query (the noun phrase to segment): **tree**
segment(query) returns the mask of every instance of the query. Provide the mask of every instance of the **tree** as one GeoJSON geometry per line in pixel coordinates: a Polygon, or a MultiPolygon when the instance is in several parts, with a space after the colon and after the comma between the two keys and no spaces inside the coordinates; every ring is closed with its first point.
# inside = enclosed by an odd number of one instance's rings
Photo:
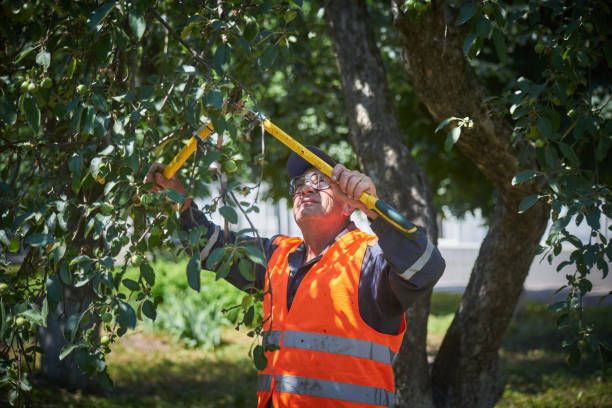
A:
{"type": "MultiPolygon", "coordinates": [[[[557,306],[561,323],[580,311],[580,297],[589,291],[588,272],[596,266],[606,275],[612,247],[600,233],[599,214],[610,215],[609,173],[611,134],[609,99],[610,33],[605,23],[610,11],[605,3],[538,2],[391,2],[391,6],[361,1],[327,2],[321,10],[314,2],[169,2],[39,2],[31,4],[8,1],[3,4],[3,57],[0,63],[0,172],[2,176],[0,206],[0,325],[0,386],[7,387],[10,403],[24,403],[38,345],[45,347],[45,368],[53,369],[58,357],[76,374],[76,367],[101,384],[111,387],[104,360],[109,345],[143,318],[154,318],[157,301],[149,290],[156,280],[147,255],[154,249],[174,250],[177,238],[192,246],[205,244],[201,229],[189,235],[180,231],[177,214],[167,200],[179,205],[184,198],[173,190],[148,195],[141,179],[152,160],[168,161],[190,136],[210,119],[216,131],[230,137],[200,143],[193,164],[184,169],[190,196],[210,196],[205,212],[219,211],[231,225],[240,211],[256,211],[256,205],[238,200],[239,193],[256,187],[236,177],[243,172],[252,180],[261,172],[275,186],[288,152],[277,143],[260,143],[260,128],[232,113],[242,104],[268,113],[292,134],[299,129],[305,143],[322,144],[371,175],[383,196],[436,239],[435,202],[450,204],[455,212],[484,207],[491,225],[459,309],[429,375],[425,349],[428,298],[419,299],[408,313],[410,328],[397,365],[398,403],[410,406],[492,406],[502,393],[497,351],[552,208],[554,224],[544,249],[551,260],[565,241],[575,246],[568,299],[557,306]],[[581,242],[564,228],[574,218],[591,226],[595,235],[590,242],[581,242]],[[211,162],[235,162],[242,171],[223,175],[209,170],[211,162]],[[215,178],[221,183],[222,195],[211,198],[205,184],[215,178]],[[21,250],[25,259],[17,264],[4,255],[21,250]],[[125,277],[129,265],[138,269],[138,280],[125,277]],[[44,327],[57,319],[59,331],[53,334],[44,327]],[[490,183],[481,189],[476,168],[490,183]],[[450,188],[432,198],[445,179],[450,188]],[[538,69],[522,62],[538,57],[538,69]],[[340,81],[331,62],[336,55],[340,81]],[[341,140],[348,135],[354,152],[341,140]],[[445,132],[433,132],[437,122],[445,132]],[[117,258],[123,247],[128,257],[117,258]]],[[[239,244],[214,254],[218,277],[223,277],[232,263],[262,258],[239,244]]],[[[600,345],[589,327],[579,324],[568,346],[571,360],[600,345]]],[[[199,289],[199,261],[194,254],[185,273],[190,286],[199,289]]],[[[251,323],[256,295],[243,303],[244,323],[251,323]]],[[[76,375],[69,375],[73,388],[87,385],[76,375]]],[[[254,363],[263,364],[260,345],[254,363]]]]}
{"type": "MultiPolygon", "coordinates": [[[[167,201],[180,204],[184,198],[174,190],[149,195],[142,179],[153,160],[168,161],[191,135],[210,119],[218,133],[233,136],[228,144],[201,143],[190,171],[189,195],[207,195],[206,182],[217,176],[225,183],[222,197],[213,198],[207,212],[215,211],[216,203],[229,224],[236,222],[236,208],[253,211],[252,203],[240,204],[234,193],[243,187],[228,163],[239,156],[241,165],[260,159],[251,156],[240,140],[243,123],[229,112],[246,99],[257,109],[256,86],[245,89],[235,75],[257,72],[264,79],[289,35],[287,25],[298,12],[287,2],[278,5],[241,2],[223,2],[208,5],[195,1],[161,1],[152,6],[147,1],[105,2],[38,1],[34,3],[11,1],[2,4],[2,59],[0,65],[0,144],[1,160],[0,251],[0,385],[11,404],[26,404],[38,351],[43,353],[39,372],[70,388],[113,386],[104,361],[110,345],[144,318],[155,319],[157,302],[150,292],[156,277],[147,257],[150,250],[174,250],[177,238],[198,246],[203,229],[187,235],[179,229],[178,214],[167,201]],[[229,174],[210,173],[207,167],[217,160],[229,174]],[[128,266],[139,269],[137,280],[125,277],[128,266]],[[21,251],[24,256],[20,263],[5,255],[21,251]]],[[[219,273],[246,256],[261,263],[261,254],[237,245],[223,257],[219,273]]],[[[193,257],[186,272],[190,286],[199,290],[200,263],[193,257]]],[[[251,324],[256,296],[243,301],[244,324],[251,324]]]]}
{"type": "MultiPolygon", "coordinates": [[[[577,300],[589,290],[588,268],[596,264],[607,275],[604,254],[610,245],[600,233],[600,243],[581,243],[564,229],[573,214],[591,215],[594,237],[600,232],[599,213],[609,214],[609,190],[599,182],[598,163],[605,159],[609,139],[609,115],[599,115],[608,102],[594,109],[586,98],[594,82],[584,80],[588,71],[597,71],[606,52],[608,33],[593,14],[594,8],[581,4],[566,12],[562,2],[550,2],[544,6],[515,4],[508,6],[495,2],[454,4],[450,2],[392,2],[393,21],[401,40],[404,65],[412,83],[435,120],[443,126],[454,123],[447,140],[449,145],[455,144],[480,170],[496,189],[496,203],[489,228],[461,303],[434,362],[430,388],[423,349],[406,341],[396,367],[399,406],[493,406],[503,391],[497,352],[547,223],[552,202],[554,225],[547,241],[554,255],[559,254],[561,241],[568,240],[578,247],[572,256],[578,270],[568,279],[572,288],[567,300],[558,306],[568,312],[578,304],[577,300]],[[496,112],[486,103],[487,91],[469,61],[491,37],[498,57],[505,63],[510,57],[505,41],[525,42],[532,33],[517,19],[522,13],[527,13],[531,22],[541,22],[535,30],[539,36],[547,35],[552,51],[547,72],[567,87],[500,75],[506,89],[516,86],[521,90],[493,105],[495,109],[507,108],[506,103],[514,101],[510,117],[496,112]],[[584,119],[560,122],[558,110],[578,107],[584,112],[584,119]],[[590,122],[595,144],[582,131],[573,133],[574,140],[564,139],[577,123],[590,122]],[[595,150],[594,171],[587,164],[581,168],[578,156],[585,153],[585,144],[595,150]],[[502,35],[516,28],[523,30],[518,38],[507,40],[502,35]],[[573,194],[573,186],[591,187],[595,192],[573,194]],[[581,24],[587,35],[576,39],[571,36],[581,24]],[[584,50],[585,36],[600,48],[584,50]],[[561,54],[572,63],[569,69],[558,61],[561,54]],[[561,207],[568,206],[570,211],[560,220],[561,207]],[[598,36],[588,37],[596,24],[598,36]],[[542,103],[537,98],[546,91],[542,103]],[[536,199],[547,196],[548,202],[536,199]],[[470,21],[470,28],[461,25],[470,21]]],[[[364,2],[345,1],[326,4],[326,18],[334,44],[342,77],[354,146],[358,153],[366,149],[372,138],[362,139],[357,135],[376,132],[382,143],[392,144],[398,137],[396,129],[390,130],[384,125],[395,121],[380,113],[389,111],[389,96],[376,91],[386,88],[364,2]]],[[[602,346],[581,326],[573,340],[569,359],[578,359],[580,339],[588,338],[595,349],[602,346]]],[[[426,317],[409,311],[407,324],[424,334],[426,317]]],[[[368,157],[368,167],[389,166],[386,156],[368,157]]],[[[368,171],[379,186],[387,182],[375,171],[368,171]]],[[[413,186],[418,198],[424,189],[404,178],[404,184],[413,186]]],[[[406,194],[401,209],[416,199],[406,194]]],[[[427,224],[406,211],[419,225],[427,224]]],[[[608,7],[598,3],[599,7],[609,13],[608,7]]],[[[536,45],[535,51],[541,53],[541,45],[536,45]]],[[[486,67],[487,61],[474,62],[486,67]]]]}

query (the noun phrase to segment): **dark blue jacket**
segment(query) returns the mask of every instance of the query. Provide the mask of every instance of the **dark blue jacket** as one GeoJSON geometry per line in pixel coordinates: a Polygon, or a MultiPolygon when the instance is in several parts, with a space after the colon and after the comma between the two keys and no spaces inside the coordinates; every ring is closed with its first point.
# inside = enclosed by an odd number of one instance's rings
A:
{"type": "MultiPolygon", "coordinates": [[[[444,271],[445,263],[438,250],[422,232],[417,239],[407,238],[380,217],[369,224],[378,238],[377,244],[367,247],[364,257],[359,285],[358,299],[360,313],[365,322],[377,331],[388,334],[394,334],[399,331],[401,319],[404,312],[415,299],[431,290],[444,271]]],[[[222,229],[208,220],[205,215],[194,204],[181,214],[181,228],[186,231],[201,225],[206,226],[209,243],[204,249],[200,248],[203,264],[207,256],[216,248],[224,246],[226,242],[222,229]]],[[[303,265],[302,262],[306,247],[303,242],[288,258],[290,273],[287,297],[287,305],[291,308],[292,301],[301,281],[314,264],[320,260],[322,254],[303,265]]],[[[243,290],[247,290],[254,285],[258,289],[264,289],[266,272],[264,266],[256,265],[255,272],[255,282],[248,281],[240,272],[236,261],[226,278],[231,284],[243,290]]],[[[275,237],[257,240],[251,237],[238,237],[233,233],[229,233],[227,240],[230,244],[242,240],[250,245],[256,245],[264,250],[264,255],[268,261],[277,247],[273,243],[275,237]]],[[[356,227],[351,222],[336,238],[356,227]]]]}

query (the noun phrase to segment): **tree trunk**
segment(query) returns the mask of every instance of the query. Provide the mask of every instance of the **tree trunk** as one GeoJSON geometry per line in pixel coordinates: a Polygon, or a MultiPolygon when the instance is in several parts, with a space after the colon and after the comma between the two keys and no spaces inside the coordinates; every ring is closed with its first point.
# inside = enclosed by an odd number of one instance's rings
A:
{"type": "MultiPolygon", "coordinates": [[[[429,186],[423,170],[414,163],[408,149],[404,144],[398,125],[382,62],[369,21],[365,1],[342,0],[326,2],[325,7],[325,20],[333,42],[339,68],[349,120],[350,140],[356,152],[362,170],[372,178],[377,187],[378,194],[401,211],[414,223],[424,228],[432,242],[437,242],[437,230],[434,207],[429,186]]],[[[395,365],[396,391],[396,403],[400,406],[433,407],[426,349],[426,333],[430,294],[417,300],[405,315],[408,329],[395,365]]]]}
{"type": "Polygon", "coordinates": [[[59,355],[62,348],[66,343],[64,336],[64,329],[67,320],[72,314],[81,312],[86,309],[93,299],[93,292],[90,285],[79,288],[64,287],[64,301],[58,304],[57,309],[48,313],[47,328],[40,327],[38,331],[39,344],[43,351],[41,358],[39,375],[46,380],[71,390],[79,389],[89,392],[96,392],[100,389],[98,383],[86,375],[78,368],[76,360],[76,352],[74,351],[63,360],[59,360],[59,355]]]}
{"type": "MultiPolygon", "coordinates": [[[[514,147],[510,144],[511,126],[502,119],[491,117],[483,105],[485,93],[476,75],[463,54],[462,47],[465,36],[465,27],[455,27],[455,11],[442,2],[432,1],[431,6],[418,20],[412,21],[400,12],[401,1],[393,0],[392,5],[393,20],[401,39],[404,66],[422,100],[434,118],[440,122],[450,116],[470,116],[475,125],[472,131],[464,130],[456,145],[465,155],[473,161],[487,179],[493,183],[499,193],[494,214],[454,320],[446,335],[433,365],[432,378],[436,407],[493,407],[503,393],[503,384],[499,371],[498,350],[519,297],[537,246],[546,227],[550,210],[547,204],[539,202],[523,214],[518,214],[518,205],[523,198],[537,192],[534,182],[511,186],[511,178],[519,172],[517,154],[520,148],[529,149],[533,157],[533,147],[525,144],[514,147]]],[[[534,163],[530,163],[531,168],[536,168],[534,163]]]]}

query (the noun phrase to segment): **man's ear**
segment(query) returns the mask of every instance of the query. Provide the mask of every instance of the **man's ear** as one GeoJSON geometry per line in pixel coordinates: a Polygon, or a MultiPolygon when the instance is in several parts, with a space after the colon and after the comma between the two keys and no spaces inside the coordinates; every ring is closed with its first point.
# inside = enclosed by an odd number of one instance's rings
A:
{"type": "Polygon", "coordinates": [[[356,208],[347,203],[345,203],[344,206],[343,210],[343,214],[347,216],[350,216],[355,209],[356,208]]]}

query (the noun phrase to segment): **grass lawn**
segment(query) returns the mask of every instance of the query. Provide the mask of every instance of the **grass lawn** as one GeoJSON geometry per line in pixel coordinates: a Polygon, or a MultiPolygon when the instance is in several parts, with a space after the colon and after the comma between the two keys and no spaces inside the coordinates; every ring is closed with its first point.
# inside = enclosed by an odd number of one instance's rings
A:
{"type": "MultiPolygon", "coordinates": [[[[129,333],[114,345],[108,359],[110,373],[115,382],[115,390],[99,395],[88,395],[70,392],[39,383],[35,387],[34,404],[43,407],[254,407],[256,375],[248,354],[251,343],[244,330],[237,332],[230,328],[222,329],[221,345],[205,349],[187,347],[173,336],[142,325],[135,331],[129,333]]],[[[546,306],[528,302],[509,327],[500,353],[502,370],[506,383],[505,391],[497,407],[612,407],[611,369],[602,370],[600,356],[590,354],[578,367],[570,368],[565,361],[565,355],[560,346],[563,336],[555,328],[554,317],[545,310],[546,306]]],[[[434,293],[429,324],[428,351],[434,355],[451,320],[461,295],[447,293],[434,293]]],[[[601,336],[612,339],[612,306],[602,306],[589,310],[585,317],[602,330],[601,336]]],[[[604,355],[608,367],[612,359],[604,355]]]]}

